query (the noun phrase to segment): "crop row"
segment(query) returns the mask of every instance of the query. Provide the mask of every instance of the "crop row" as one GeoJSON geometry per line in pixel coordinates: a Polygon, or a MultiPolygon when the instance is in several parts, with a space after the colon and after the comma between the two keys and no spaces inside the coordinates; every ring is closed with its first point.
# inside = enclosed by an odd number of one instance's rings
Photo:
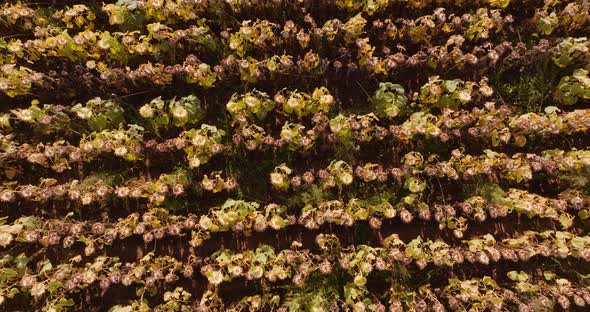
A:
{"type": "MultiPolygon", "coordinates": [[[[450,159],[441,161],[435,156],[430,156],[426,159],[418,152],[411,152],[401,157],[402,166],[389,168],[377,163],[350,164],[341,160],[334,160],[324,169],[309,168],[298,175],[285,164],[278,165],[270,174],[269,182],[275,189],[282,191],[317,184],[325,188],[340,187],[350,185],[356,180],[368,183],[373,181],[383,183],[389,180],[396,182],[412,193],[422,193],[427,187],[427,178],[432,177],[469,181],[478,176],[484,176],[520,183],[533,180],[535,176],[574,174],[585,172],[590,165],[590,158],[588,150],[547,150],[540,154],[528,153],[518,153],[511,156],[485,149],[484,154],[476,156],[465,154],[457,149],[452,151],[450,159]]],[[[206,182],[194,181],[190,174],[182,173],[182,178],[171,178],[176,174],[164,174],[156,181],[144,181],[136,178],[122,183],[109,179],[87,179],[83,181],[75,180],[60,184],[55,179],[49,178],[42,179],[39,185],[23,185],[13,182],[5,182],[0,190],[3,202],[16,202],[20,196],[22,200],[45,201],[66,196],[69,191],[78,195],[70,195],[71,199],[78,199],[81,194],[97,192],[99,199],[113,193],[124,198],[129,196],[124,194],[137,194],[131,196],[137,198],[156,193],[166,194],[178,184],[184,187],[200,185],[206,189],[211,189],[209,185],[214,177],[208,177],[206,182]],[[161,185],[167,185],[164,191],[158,191],[161,185]],[[125,187],[126,191],[117,191],[125,187]]],[[[224,148],[215,148],[214,144],[204,151],[197,148],[207,147],[209,137],[197,133],[189,143],[182,141],[176,144],[192,144],[184,147],[191,167],[197,167],[208,160],[210,150],[219,152],[224,148]],[[197,158],[192,158],[195,153],[197,158]]],[[[116,145],[127,138],[123,136],[117,143],[111,143],[111,148],[117,156],[131,161],[140,159],[142,154],[124,144],[116,145]]],[[[52,159],[42,153],[32,153],[26,158],[29,162],[44,165],[68,162],[64,155],[54,154],[52,159]]],[[[105,148],[109,142],[105,141],[98,143],[96,139],[82,146],[88,146],[88,154],[94,155],[92,148],[98,146],[105,148]]],[[[84,156],[74,150],[68,156],[74,160],[80,160],[84,156]]],[[[235,181],[228,184],[234,185],[230,190],[235,188],[235,181]]],[[[18,172],[13,172],[13,179],[18,172]]]]}
{"type": "MultiPolygon", "coordinates": [[[[182,64],[168,65],[157,63],[145,63],[138,65],[135,69],[111,67],[104,63],[92,61],[87,64],[86,72],[94,76],[100,76],[103,84],[116,86],[130,83],[135,80],[163,86],[171,84],[175,76],[182,77],[188,84],[195,84],[206,88],[239,79],[248,83],[255,83],[259,80],[271,80],[278,75],[304,74],[306,76],[319,77],[328,71],[345,72],[361,71],[379,74],[394,73],[404,69],[429,68],[437,68],[441,70],[464,67],[469,64],[486,68],[499,62],[516,63],[523,62],[530,63],[551,56],[556,64],[561,67],[573,64],[586,65],[588,58],[588,40],[584,38],[573,38],[569,37],[552,44],[546,41],[540,40],[538,45],[529,48],[507,42],[498,45],[475,49],[473,53],[463,52],[458,46],[449,52],[445,46],[433,48],[410,55],[406,55],[401,52],[384,57],[373,56],[363,62],[346,61],[346,58],[334,61],[312,51],[295,55],[284,54],[261,58],[228,56],[215,66],[202,62],[194,55],[187,56],[182,64]]],[[[14,63],[1,66],[1,89],[10,96],[24,95],[31,92],[31,83],[40,88],[54,88],[65,79],[55,75],[47,76],[22,66],[16,67],[14,63]]]]}
{"type": "MultiPolygon", "coordinates": [[[[302,12],[319,10],[328,8],[342,10],[352,14],[363,12],[370,16],[388,13],[390,8],[396,6],[405,6],[415,12],[419,12],[433,9],[437,6],[447,7],[451,10],[466,6],[470,7],[482,7],[492,9],[510,9],[511,0],[480,0],[467,3],[457,3],[453,1],[411,1],[407,0],[351,1],[335,0],[321,1],[315,4],[319,7],[314,8],[314,3],[310,1],[269,0],[251,1],[230,1],[185,2],[175,1],[141,1],[126,3],[110,3],[104,4],[89,2],[93,4],[98,4],[101,10],[109,15],[109,24],[134,24],[133,16],[142,16],[145,20],[173,24],[180,23],[196,19],[203,14],[217,14],[223,16],[224,9],[228,8],[235,13],[239,14],[244,12],[259,11],[293,10],[302,12]]],[[[41,3],[22,1],[5,3],[1,8],[1,15],[8,23],[28,29],[33,26],[44,26],[49,20],[53,23],[61,23],[69,28],[81,27],[95,19],[91,8],[98,8],[79,4],[68,5],[71,1],[58,0],[54,8],[45,6],[41,3]],[[37,16],[44,17],[40,21],[33,18],[37,16]]],[[[560,10],[566,6],[553,2],[545,4],[542,12],[549,10],[560,10]]],[[[567,11],[575,11],[580,5],[570,5],[567,11]]]]}
{"type": "MultiPolygon", "coordinates": [[[[159,61],[165,60],[184,50],[193,51],[200,46],[214,49],[223,43],[223,51],[234,52],[241,57],[256,51],[264,51],[272,49],[282,49],[295,45],[305,49],[323,50],[332,47],[335,42],[346,45],[355,43],[359,46],[358,57],[371,57],[374,49],[369,43],[369,37],[363,38],[368,21],[359,14],[344,22],[337,19],[327,21],[322,27],[317,27],[312,17],[308,16],[306,20],[313,28],[307,30],[303,27],[298,30],[293,21],[288,21],[283,25],[278,25],[267,20],[243,21],[236,32],[223,31],[219,39],[211,33],[204,20],[195,20],[189,29],[173,29],[160,23],[145,24],[148,34],[140,34],[136,32],[113,32],[87,29],[71,35],[60,28],[50,26],[36,29],[34,35],[38,38],[24,41],[20,39],[11,39],[4,45],[0,45],[0,49],[7,51],[2,64],[13,63],[20,59],[35,63],[41,56],[66,58],[72,61],[96,61],[103,60],[112,64],[119,64],[148,55],[159,61]]],[[[487,39],[492,32],[499,32],[508,27],[512,19],[510,15],[503,17],[499,11],[489,12],[485,9],[479,9],[476,14],[466,14],[461,17],[450,15],[448,23],[444,10],[437,10],[435,14],[419,18],[417,22],[411,20],[399,19],[394,22],[390,19],[375,21],[367,32],[372,33],[380,32],[382,39],[399,39],[408,37],[413,43],[431,40],[441,35],[451,37],[447,45],[457,42],[459,46],[466,40],[487,39]]]]}
{"type": "MultiPolygon", "coordinates": [[[[358,296],[348,296],[344,301],[351,305],[359,304],[355,299],[368,295],[367,277],[373,272],[400,272],[397,263],[416,263],[422,270],[430,263],[439,266],[451,266],[465,262],[487,264],[498,261],[526,261],[538,254],[547,257],[579,257],[588,258],[588,237],[582,237],[563,232],[546,231],[539,233],[530,232],[519,237],[507,239],[497,242],[490,234],[464,242],[463,247],[451,247],[440,240],[426,241],[418,238],[406,244],[394,235],[384,239],[382,248],[363,245],[341,247],[336,237],[329,234],[319,234],[316,241],[323,253],[315,253],[295,247],[278,251],[267,245],[262,245],[255,249],[238,253],[221,250],[203,259],[191,255],[185,263],[168,256],[156,256],[151,252],[132,263],[121,263],[118,258],[101,256],[85,260],[81,256],[74,257],[70,263],[53,264],[50,260],[40,259],[32,270],[30,260],[25,254],[12,257],[7,255],[2,260],[2,297],[5,301],[22,292],[37,298],[45,297],[47,304],[70,304],[69,296],[86,288],[99,286],[103,292],[116,285],[137,287],[139,296],[147,295],[155,289],[174,285],[181,277],[190,278],[200,272],[214,288],[233,279],[241,278],[275,283],[282,280],[291,280],[296,287],[303,287],[307,280],[319,274],[324,276],[344,272],[350,276],[350,282],[344,286],[348,291],[357,292],[358,296]]],[[[543,275],[546,282],[539,281],[533,283],[531,276],[524,272],[508,271],[508,278],[514,281],[513,291],[503,293],[498,283],[488,277],[478,278],[463,281],[452,277],[445,287],[437,290],[451,308],[465,304],[502,306],[503,301],[538,292],[548,295],[559,295],[574,301],[576,305],[585,305],[585,300],[580,301],[577,297],[587,297],[587,290],[578,289],[566,279],[556,278],[555,273],[545,269],[543,275]]],[[[394,288],[386,293],[392,304],[401,304],[394,288]]],[[[421,291],[430,291],[427,287],[421,291]]]]}
{"type": "MultiPolygon", "coordinates": [[[[321,114],[314,117],[314,126],[308,131],[303,124],[285,122],[278,139],[267,135],[264,129],[255,125],[243,126],[232,135],[232,141],[236,146],[243,145],[248,150],[285,147],[293,151],[305,152],[322,141],[329,143],[355,141],[359,143],[385,139],[406,142],[418,137],[437,138],[445,143],[453,137],[457,139],[468,137],[481,140],[489,140],[492,146],[509,143],[524,147],[528,140],[540,137],[585,133],[590,125],[588,110],[580,110],[564,113],[528,114],[511,116],[505,107],[496,108],[489,104],[485,110],[476,109],[469,111],[453,112],[449,110],[438,116],[430,114],[416,113],[400,125],[391,125],[389,131],[384,127],[379,126],[375,115],[338,115],[330,120],[321,114]]],[[[67,170],[74,164],[88,162],[102,155],[113,155],[129,161],[137,161],[143,158],[146,151],[161,153],[183,150],[191,167],[197,167],[207,162],[215,154],[232,152],[234,148],[223,141],[224,131],[203,123],[201,129],[195,128],[181,133],[178,137],[158,142],[154,140],[144,141],[145,128],[129,124],[128,129],[104,130],[83,137],[78,147],[63,140],[35,146],[28,143],[19,144],[12,133],[2,136],[2,157],[7,164],[21,159],[60,172],[67,170]]],[[[537,157],[519,154],[512,161],[502,154],[491,154],[483,157],[494,158],[498,165],[511,168],[520,163],[518,167],[534,165],[536,172],[546,164],[549,172],[561,167],[568,168],[584,166],[584,151],[573,151],[565,158],[557,152],[545,152],[544,158],[555,159],[556,163],[549,164],[537,157]]],[[[52,132],[59,124],[58,120],[69,120],[66,115],[59,113],[44,115],[37,110],[30,108],[26,110],[15,110],[15,115],[34,124],[37,129],[52,132]]],[[[105,127],[121,118],[122,111],[111,105],[106,111],[92,112],[87,105],[74,108],[87,118],[89,127],[105,127]]],[[[179,106],[184,110],[185,114],[168,122],[181,124],[198,119],[199,110],[181,101],[179,106]]],[[[153,118],[149,119],[156,131],[162,119],[169,120],[165,112],[156,113],[152,110],[153,118]]],[[[16,169],[5,166],[7,176],[14,177],[16,169]]],[[[467,160],[466,166],[474,160],[467,160]]],[[[522,176],[516,180],[528,178],[522,176]]],[[[526,173],[532,171],[525,168],[526,173]]]]}
{"type": "Polygon", "coordinates": [[[560,194],[561,199],[553,199],[515,189],[511,189],[504,193],[500,191],[495,195],[503,198],[488,200],[480,196],[472,196],[463,201],[447,204],[429,204],[410,194],[397,201],[352,198],[346,202],[333,200],[307,204],[303,207],[297,209],[273,203],[264,205],[254,202],[229,199],[222,205],[208,208],[205,214],[197,215],[192,213],[185,216],[170,214],[166,208],[153,208],[143,214],[133,213],[114,222],[83,221],[30,217],[21,217],[0,229],[2,240],[0,244],[5,247],[19,242],[38,243],[46,246],[62,244],[64,248],[69,248],[79,241],[85,244],[89,249],[91,254],[118,239],[124,239],[132,235],[140,235],[146,243],[169,236],[190,235],[192,246],[200,246],[215,233],[227,232],[242,233],[247,236],[254,232],[285,229],[297,223],[308,229],[314,230],[325,224],[351,226],[358,222],[367,221],[370,227],[376,230],[380,229],[383,221],[399,218],[403,223],[410,223],[416,218],[423,221],[433,221],[439,224],[439,228],[452,230],[456,237],[461,238],[472,220],[474,224],[484,222],[489,218],[495,219],[505,217],[511,214],[525,215],[529,218],[547,218],[559,223],[565,229],[571,227],[575,219],[583,223],[589,217],[588,198],[579,192],[567,191],[560,194]],[[577,213],[576,219],[571,213],[577,213]]]}
{"type": "MultiPolygon", "coordinates": [[[[231,34],[227,31],[221,33],[222,41],[229,51],[235,51],[241,55],[248,49],[261,49],[278,48],[284,42],[295,41],[303,48],[307,48],[312,41],[316,50],[323,48],[319,44],[322,40],[333,41],[337,38],[342,38],[347,43],[353,43],[367,33],[389,39],[405,40],[407,37],[411,43],[432,43],[432,39],[441,35],[455,37],[461,41],[470,40],[488,39],[490,35],[510,28],[515,19],[509,14],[502,16],[502,10],[491,10],[482,7],[472,13],[456,14],[447,14],[443,8],[436,8],[432,14],[420,16],[414,19],[398,18],[375,19],[369,26],[369,30],[364,29],[368,22],[360,13],[344,21],[337,19],[327,20],[320,28],[311,15],[306,15],[302,27],[298,30],[296,24],[290,20],[280,25],[267,20],[243,21],[234,26],[239,29],[231,34]]],[[[19,18],[32,20],[23,23],[32,26],[32,22],[38,24],[35,33],[36,37],[48,36],[50,32],[63,27],[83,29],[80,33],[92,32],[95,26],[96,15],[86,5],[79,5],[70,9],[56,11],[51,17],[37,16],[35,11],[18,4],[15,8],[5,7],[0,15],[15,23],[19,18]],[[48,24],[47,18],[56,20],[48,24]]],[[[572,2],[567,8],[549,13],[545,10],[538,10],[530,21],[522,21],[523,24],[535,24],[532,30],[543,35],[550,35],[554,30],[566,29],[570,31],[583,28],[588,22],[588,15],[574,12],[580,6],[572,2]],[[567,18],[558,18],[573,14],[567,18]]],[[[129,12],[123,6],[108,4],[102,8],[109,16],[109,24],[116,25],[145,23],[129,12]]],[[[154,23],[144,25],[149,31],[156,27],[175,35],[170,38],[174,45],[184,31],[171,28],[172,24],[167,25],[165,20],[152,18],[148,15],[143,18],[154,23]]],[[[205,24],[200,15],[193,12],[188,20],[195,24],[205,24]]],[[[19,39],[8,42],[14,49],[7,49],[16,55],[20,50],[15,48],[19,45],[19,39]]],[[[153,55],[159,54],[154,48],[153,55]]],[[[187,8],[183,7],[181,11],[186,12],[187,8]]],[[[147,10],[153,13],[162,11],[147,10]]],[[[176,48],[185,48],[182,44],[176,48]]],[[[24,42],[25,47],[31,45],[24,42]]],[[[169,36],[158,36],[164,38],[169,36]]]]}
{"type": "MultiPolygon", "coordinates": [[[[505,106],[496,107],[495,103],[482,101],[494,93],[485,79],[480,81],[444,80],[434,76],[411,97],[400,84],[382,83],[366,103],[375,107],[373,114],[357,115],[338,115],[326,121],[327,116],[335,115],[329,111],[338,103],[326,87],[317,88],[311,93],[281,90],[271,100],[268,94],[255,90],[242,94],[235,94],[226,102],[226,108],[237,128],[251,127],[258,128],[256,122],[263,122],[267,115],[283,116],[298,119],[309,116],[315,124],[328,122],[333,133],[369,128],[379,125],[379,118],[390,120],[400,117],[409,117],[404,124],[389,123],[390,131],[401,132],[398,137],[418,126],[414,124],[426,119],[432,131],[445,132],[450,136],[450,132],[459,131],[470,126],[481,126],[494,129],[484,129],[473,134],[485,135],[492,130],[525,134],[562,132],[571,133],[587,129],[587,109],[561,113],[557,107],[548,107],[545,113],[529,113],[521,115],[511,115],[511,110],[505,106]],[[483,104],[469,110],[457,108],[474,102],[483,104]],[[441,115],[433,115],[435,108],[440,108],[441,115]],[[509,129],[496,129],[502,126],[509,129]]],[[[15,109],[0,116],[0,125],[6,133],[13,127],[31,125],[39,135],[85,133],[119,127],[133,114],[138,118],[143,130],[158,134],[164,131],[199,123],[208,115],[205,106],[195,94],[182,97],[167,100],[157,97],[137,109],[125,110],[119,101],[97,98],[70,106],[47,104],[42,105],[35,99],[29,108],[15,109]]],[[[433,133],[432,137],[439,137],[440,133],[433,133]]],[[[319,133],[323,129],[313,129],[319,133]]]]}

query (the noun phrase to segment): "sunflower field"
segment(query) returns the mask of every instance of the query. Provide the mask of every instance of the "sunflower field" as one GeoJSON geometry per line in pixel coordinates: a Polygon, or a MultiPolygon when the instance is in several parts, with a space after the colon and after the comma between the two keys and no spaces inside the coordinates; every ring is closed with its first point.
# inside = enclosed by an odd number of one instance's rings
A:
{"type": "Polygon", "coordinates": [[[107,312],[188,311],[376,311],[519,311],[590,311],[590,0],[4,0],[0,5],[0,311],[103,311],[107,312]]]}

